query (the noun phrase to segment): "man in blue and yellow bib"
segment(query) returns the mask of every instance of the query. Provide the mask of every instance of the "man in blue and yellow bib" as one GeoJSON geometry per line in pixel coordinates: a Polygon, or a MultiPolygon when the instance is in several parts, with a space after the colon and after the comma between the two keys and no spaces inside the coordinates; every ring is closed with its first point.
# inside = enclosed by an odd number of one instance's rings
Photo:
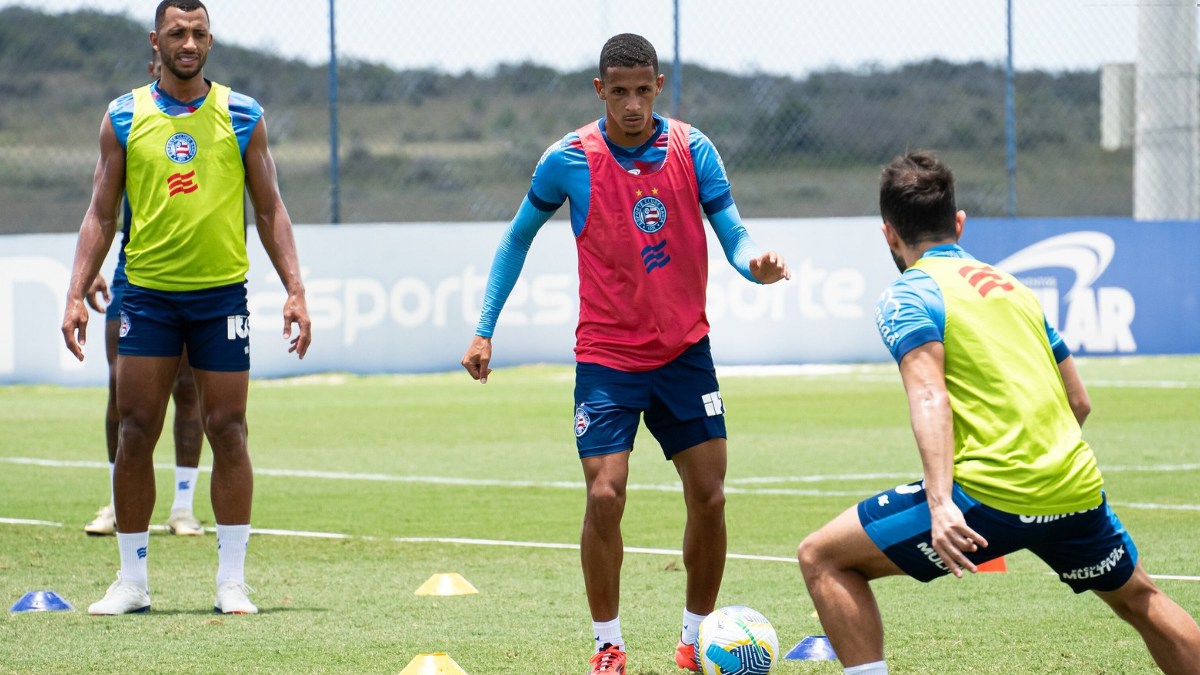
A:
{"type": "Polygon", "coordinates": [[[884,168],[880,190],[883,233],[902,276],[885,291],[877,304],[876,320],[882,339],[898,363],[909,401],[911,423],[924,469],[924,480],[881,493],[850,508],[801,543],[798,554],[802,572],[824,628],[848,675],[886,675],[881,618],[868,582],[884,576],[905,574],[925,582],[950,573],[961,579],[963,568],[975,572],[977,564],[1026,548],[1042,559],[1077,593],[1092,590],[1139,631],[1157,665],[1168,675],[1200,674],[1200,629],[1190,615],[1160,591],[1137,562],[1137,548],[1106,500],[1093,453],[1080,432],[1091,405],[1068,348],[1047,321],[1036,297],[1015,278],[979,261],[958,246],[966,214],[956,209],[952,173],[930,153],[909,153],[884,168]]]}
{"type": "Polygon", "coordinates": [[[206,7],[198,0],[165,0],[159,4],[150,41],[164,64],[160,80],[113,101],[101,125],[101,154],[95,174],[92,202],[81,226],[62,330],[68,347],[82,361],[88,316],[83,298],[115,236],[122,194],[126,193],[132,216],[126,259],[127,287],[120,314],[117,372],[117,405],[121,426],[113,480],[121,570],[103,599],[89,606],[90,614],[122,614],[149,611],[147,563],[149,522],[155,499],[152,453],[162,429],[166,406],[185,345],[201,402],[201,415],[213,454],[212,494],[219,556],[215,610],[225,613],[257,613],[244,580],[244,563],[249,534],[253,483],[245,420],[249,364],[249,332],[245,282],[249,266],[245,243],[243,193],[248,192],[254,205],[259,236],[288,294],[283,310],[285,340],[299,326],[289,348],[303,358],[310,342],[310,326],[290,220],[279,194],[261,107],[253,100],[203,78],[203,66],[213,41],[206,7]]]}

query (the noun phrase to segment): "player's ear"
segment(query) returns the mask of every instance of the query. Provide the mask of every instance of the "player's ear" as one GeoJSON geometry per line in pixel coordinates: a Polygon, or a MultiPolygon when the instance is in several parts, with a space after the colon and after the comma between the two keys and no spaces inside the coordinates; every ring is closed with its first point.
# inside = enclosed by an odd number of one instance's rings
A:
{"type": "Polygon", "coordinates": [[[602,100],[606,100],[602,80],[599,78],[594,78],[593,83],[598,97],[602,100]]]}
{"type": "Polygon", "coordinates": [[[663,89],[665,78],[665,74],[659,74],[656,81],[657,87],[656,95],[661,93],[663,89]]]}
{"type": "Polygon", "coordinates": [[[965,223],[966,217],[965,211],[961,210],[956,212],[955,219],[956,240],[961,238],[963,229],[965,223]]]}

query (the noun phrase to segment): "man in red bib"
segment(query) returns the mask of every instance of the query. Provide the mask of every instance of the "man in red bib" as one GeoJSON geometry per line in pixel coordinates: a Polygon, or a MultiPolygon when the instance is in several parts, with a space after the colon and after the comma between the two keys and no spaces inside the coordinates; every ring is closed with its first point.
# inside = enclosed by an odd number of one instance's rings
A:
{"type": "Polygon", "coordinates": [[[714,608],[724,568],[726,549],[723,485],[727,462],[724,410],[710,352],[706,314],[707,250],[702,207],[732,266],[750,281],[767,284],[791,277],[781,254],[760,252],[743,227],[719,156],[709,140],[689,124],[655,115],[652,107],[664,84],[653,45],[638,35],[623,34],[608,40],[602,51],[594,90],[607,107],[605,117],[569,134],[547,150],[534,173],[531,189],[502,239],[491,271],[479,326],[462,363],[474,379],[486,384],[494,324],[518,277],[533,236],[567,200],[579,254],[580,291],[574,429],[587,487],[587,503],[581,539],[584,578],[593,621],[596,652],[589,662],[591,675],[625,673],[625,646],[618,616],[620,573],[623,551],[621,530],[630,455],[641,415],[681,477],[687,514],[683,551],[688,576],[682,633],[674,655],[681,668],[699,671],[696,646],[699,623],[714,608]]]}

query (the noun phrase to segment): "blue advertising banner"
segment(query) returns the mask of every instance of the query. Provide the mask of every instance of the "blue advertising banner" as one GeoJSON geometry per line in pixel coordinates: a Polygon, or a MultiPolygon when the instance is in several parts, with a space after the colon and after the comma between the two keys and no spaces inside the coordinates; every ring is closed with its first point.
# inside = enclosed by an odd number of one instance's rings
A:
{"type": "Polygon", "coordinates": [[[977,258],[1015,276],[1038,295],[1051,323],[1076,355],[1177,354],[1200,352],[1200,221],[1137,222],[1126,218],[1068,218],[1064,219],[968,219],[960,244],[977,258]]]}

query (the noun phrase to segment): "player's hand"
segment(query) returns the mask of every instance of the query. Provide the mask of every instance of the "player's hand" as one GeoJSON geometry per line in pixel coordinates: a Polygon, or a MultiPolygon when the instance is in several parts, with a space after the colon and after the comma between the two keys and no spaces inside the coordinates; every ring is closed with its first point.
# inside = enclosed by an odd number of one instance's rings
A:
{"type": "Polygon", "coordinates": [[[110,303],[111,299],[107,283],[101,275],[98,274],[85,294],[86,303],[94,310],[99,313],[105,313],[107,305],[110,303]],[[99,297],[103,296],[104,302],[103,306],[99,302],[99,297]]]}
{"type": "Polygon", "coordinates": [[[960,509],[952,501],[938,506],[930,506],[932,546],[943,562],[957,578],[963,578],[962,568],[974,573],[977,571],[976,565],[966,558],[965,553],[973,552],[988,545],[986,540],[968,526],[960,509]]]}
{"type": "Polygon", "coordinates": [[[750,261],[749,268],[753,277],[762,284],[771,284],[783,279],[790,279],[790,271],[782,255],[774,251],[768,251],[750,261]]]}
{"type": "Polygon", "coordinates": [[[291,345],[288,351],[297,353],[299,358],[303,359],[311,343],[311,321],[308,314],[303,289],[298,292],[290,293],[283,309],[284,323],[283,338],[291,340],[291,345]],[[298,325],[298,331],[295,338],[291,338],[292,330],[292,324],[298,325]]]}
{"type": "Polygon", "coordinates": [[[493,371],[488,367],[490,362],[492,349],[491,338],[475,335],[461,362],[473,379],[477,380],[482,384],[486,384],[488,375],[493,371]]]}
{"type": "Polygon", "coordinates": [[[72,298],[68,297],[62,329],[67,348],[71,351],[80,362],[84,360],[83,347],[86,343],[86,331],[89,315],[82,297],[72,298]]]}

